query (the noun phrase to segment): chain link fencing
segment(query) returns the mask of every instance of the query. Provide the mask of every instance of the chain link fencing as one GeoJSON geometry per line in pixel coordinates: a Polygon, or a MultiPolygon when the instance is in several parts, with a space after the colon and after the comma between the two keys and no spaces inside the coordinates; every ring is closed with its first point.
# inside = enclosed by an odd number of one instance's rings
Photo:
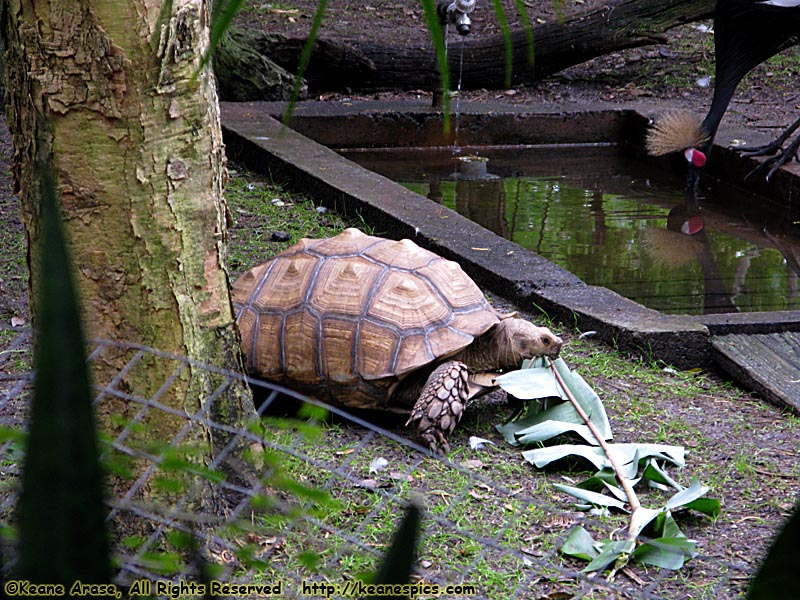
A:
{"type": "MultiPolygon", "coordinates": [[[[557,505],[546,476],[531,470],[529,480],[514,479],[500,469],[483,469],[480,450],[456,452],[457,460],[432,455],[403,436],[348,413],[262,381],[247,380],[261,400],[258,410],[264,418],[260,426],[235,430],[213,419],[215,400],[243,376],[135,344],[95,342],[89,350],[89,362],[99,360],[110,350],[127,353],[128,363],[108,385],[96,389],[96,406],[120,398],[137,409],[114,439],[106,440],[105,453],[142,460],[146,465],[108,500],[110,529],[114,531],[120,522],[135,523],[138,533],[115,543],[116,583],[125,591],[168,597],[191,595],[208,575],[220,597],[245,591],[252,597],[322,598],[364,596],[357,576],[375,570],[407,506],[412,502],[423,505],[422,536],[415,574],[418,597],[483,598],[623,598],[640,599],[705,597],[718,599],[740,597],[751,574],[747,563],[731,564],[700,553],[680,573],[628,565],[611,579],[580,573],[585,565],[561,555],[559,549],[573,524],[580,523],[598,539],[614,535],[620,521],[573,511],[565,501],[557,505]],[[200,426],[224,435],[227,442],[191,486],[172,492],[175,501],[168,507],[146,500],[149,489],[162,487],[169,448],[178,452],[191,428],[200,426]],[[160,401],[188,369],[206,369],[218,374],[220,383],[193,415],[173,410],[160,401]],[[170,440],[162,440],[162,453],[151,454],[129,441],[153,411],[167,411],[183,422],[170,440]],[[125,374],[143,362],[168,362],[172,373],[151,398],[119,386],[125,374]],[[271,406],[285,396],[302,405],[326,408],[332,417],[323,426],[309,429],[302,422],[269,417],[271,406]],[[236,449],[262,447],[256,475],[236,466],[236,449]],[[226,499],[222,510],[201,501],[211,488],[226,499]],[[235,589],[230,584],[261,586],[235,589]]],[[[0,426],[23,429],[33,377],[29,364],[30,332],[3,329],[0,356],[0,426]]],[[[22,459],[21,442],[11,439],[0,445],[0,512],[7,523],[12,523],[22,459]]],[[[4,579],[13,574],[13,545],[8,539],[4,545],[4,579]]]]}

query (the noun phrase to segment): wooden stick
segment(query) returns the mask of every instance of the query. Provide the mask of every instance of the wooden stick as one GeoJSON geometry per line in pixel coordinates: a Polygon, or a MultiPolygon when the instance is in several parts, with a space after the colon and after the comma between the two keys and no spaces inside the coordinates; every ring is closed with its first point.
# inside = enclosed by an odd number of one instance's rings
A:
{"type": "MultiPolygon", "coordinates": [[[[549,360],[550,366],[559,384],[566,394],[575,409],[584,421],[598,442],[608,459],[617,476],[630,504],[632,514],[642,506],[628,479],[622,475],[622,471],[610,451],[608,445],[589,417],[574,397],[561,376],[552,360],[549,360]]],[[[635,538],[635,535],[631,536],[631,530],[629,527],[629,539],[635,538]]]]}

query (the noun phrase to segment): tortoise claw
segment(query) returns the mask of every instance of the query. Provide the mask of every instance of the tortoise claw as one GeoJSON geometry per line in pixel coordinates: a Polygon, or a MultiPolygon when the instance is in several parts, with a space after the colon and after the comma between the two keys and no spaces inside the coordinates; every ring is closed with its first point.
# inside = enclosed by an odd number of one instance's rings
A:
{"type": "Polygon", "coordinates": [[[449,361],[440,365],[432,372],[422,390],[419,397],[412,410],[406,425],[416,424],[419,435],[432,452],[445,455],[449,450],[448,437],[460,420],[467,403],[468,393],[468,370],[464,363],[457,361],[449,361]]]}

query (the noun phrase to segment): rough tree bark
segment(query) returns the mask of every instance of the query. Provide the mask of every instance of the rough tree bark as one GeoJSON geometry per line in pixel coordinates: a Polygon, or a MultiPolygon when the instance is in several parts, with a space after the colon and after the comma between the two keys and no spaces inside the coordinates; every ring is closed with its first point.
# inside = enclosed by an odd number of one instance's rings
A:
{"type": "MultiPolygon", "coordinates": [[[[711,17],[715,0],[620,0],[560,22],[550,22],[533,27],[534,61],[530,60],[528,34],[521,28],[511,29],[513,61],[510,85],[530,84],[556,72],[599,56],[624,49],[666,42],[664,32],[675,26],[711,17]]],[[[423,53],[416,45],[401,46],[376,43],[362,43],[356,46],[329,39],[318,41],[305,75],[309,88],[315,92],[329,90],[430,89],[435,83],[436,75],[432,50],[423,53]]],[[[473,34],[463,40],[463,89],[498,89],[506,86],[505,42],[502,35],[484,36],[473,34]]],[[[251,31],[247,44],[290,72],[296,72],[297,60],[304,41],[262,33],[254,36],[251,31]]],[[[225,95],[230,100],[278,99],[265,90],[245,96],[225,95]]],[[[451,72],[458,72],[458,51],[449,56],[451,72]]],[[[225,80],[231,74],[219,72],[219,76],[225,80]]],[[[491,10],[487,3],[481,10],[491,10]]]]}
{"type": "MultiPolygon", "coordinates": [[[[37,155],[49,159],[59,184],[63,218],[71,249],[87,333],[90,338],[134,342],[241,372],[238,335],[229,295],[225,264],[226,210],[222,195],[224,155],[214,81],[209,68],[197,73],[201,57],[208,45],[208,8],[206,0],[173,0],[171,14],[161,15],[163,0],[8,0],[3,3],[2,28],[6,43],[7,115],[15,146],[14,170],[29,247],[30,286],[35,285],[39,266],[34,258],[40,241],[37,155]]],[[[158,400],[179,411],[194,414],[219,384],[220,377],[190,366],[158,400]]],[[[115,385],[118,390],[150,399],[169,378],[175,366],[168,361],[145,357],[115,385]]],[[[216,419],[235,425],[254,415],[252,400],[245,384],[233,384],[218,398],[216,419]]],[[[169,442],[187,421],[150,409],[140,443],[169,442]]],[[[138,404],[108,398],[98,406],[98,420],[111,435],[141,408],[138,404]]],[[[120,374],[130,352],[107,350],[93,364],[93,381],[104,387],[120,374]]],[[[184,442],[203,449],[207,461],[221,441],[208,429],[194,426],[184,442]]]]}

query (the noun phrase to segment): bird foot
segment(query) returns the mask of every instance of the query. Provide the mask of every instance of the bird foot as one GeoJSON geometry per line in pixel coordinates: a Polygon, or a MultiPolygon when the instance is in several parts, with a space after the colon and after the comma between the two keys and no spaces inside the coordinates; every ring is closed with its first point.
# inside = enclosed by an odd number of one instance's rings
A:
{"type": "Polygon", "coordinates": [[[740,149],[739,151],[743,157],[753,157],[768,156],[769,158],[759,164],[745,176],[745,180],[757,173],[767,170],[766,181],[770,181],[775,172],[793,159],[797,159],[798,150],[800,147],[800,136],[796,137],[789,146],[784,148],[784,144],[795,132],[800,126],[800,119],[797,119],[774,140],[770,143],[760,146],[753,147],[748,149],[740,149]]]}
{"type": "Polygon", "coordinates": [[[745,181],[755,174],[767,172],[765,179],[768,183],[777,171],[783,166],[793,160],[798,160],[798,149],[800,149],[800,135],[786,148],[778,147],[777,150],[771,150],[772,144],[767,145],[763,147],[772,151],[760,151],[756,148],[746,153],[742,153],[742,156],[750,157],[761,156],[768,156],[767,159],[761,162],[744,177],[745,181]]]}

